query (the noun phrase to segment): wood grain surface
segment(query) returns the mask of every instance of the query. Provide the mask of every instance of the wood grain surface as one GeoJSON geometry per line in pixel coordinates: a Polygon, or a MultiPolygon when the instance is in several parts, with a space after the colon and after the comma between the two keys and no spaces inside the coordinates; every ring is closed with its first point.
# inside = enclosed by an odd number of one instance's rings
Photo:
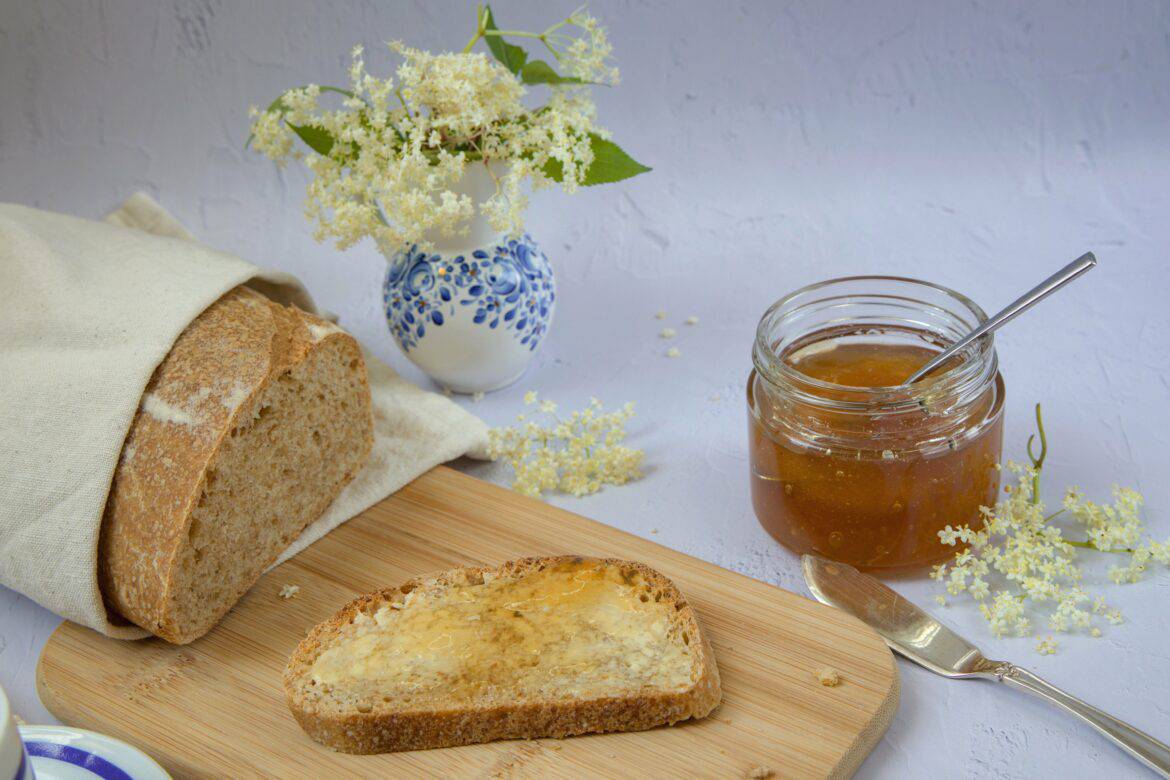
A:
{"type": "Polygon", "coordinates": [[[42,652],[37,685],[46,707],[65,723],[117,736],[147,751],[177,777],[228,776],[324,777],[363,776],[527,777],[531,776],[746,777],[756,770],[772,770],[777,777],[848,776],[887,729],[897,705],[899,682],[894,659],[879,637],[855,619],[810,600],[441,466],[336,530],[293,559],[267,573],[213,632],[187,646],[173,646],[159,640],[120,642],[67,622],[57,629],[42,652]],[[280,679],[287,657],[307,631],[356,595],[439,569],[561,553],[622,557],[647,563],[673,579],[695,607],[715,652],[723,682],[724,702],[706,719],[645,732],[509,742],[374,756],[336,754],[307,739],[286,710],[280,679]],[[814,672],[827,665],[842,675],[838,687],[821,686],[814,672]],[[284,584],[301,587],[292,600],[278,597],[284,584]]]}

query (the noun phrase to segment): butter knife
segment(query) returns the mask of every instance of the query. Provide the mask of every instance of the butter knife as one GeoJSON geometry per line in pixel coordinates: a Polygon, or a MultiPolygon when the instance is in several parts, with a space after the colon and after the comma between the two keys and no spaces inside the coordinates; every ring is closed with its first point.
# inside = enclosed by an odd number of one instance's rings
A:
{"type": "Polygon", "coordinates": [[[1036,696],[1082,719],[1131,755],[1164,777],[1170,778],[1170,747],[1139,730],[1057,688],[1026,669],[1007,662],[987,659],[979,649],[875,578],[862,573],[850,566],[807,554],[802,559],[804,577],[811,593],[817,600],[854,616],[874,629],[895,652],[937,674],[954,679],[972,678],[998,681],[1036,696]]]}

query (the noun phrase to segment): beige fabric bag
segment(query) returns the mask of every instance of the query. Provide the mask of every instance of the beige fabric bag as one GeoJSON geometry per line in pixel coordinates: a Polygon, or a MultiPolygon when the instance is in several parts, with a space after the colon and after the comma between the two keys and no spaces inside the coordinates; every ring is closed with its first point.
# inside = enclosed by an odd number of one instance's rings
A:
{"type": "MultiPolygon", "coordinates": [[[[139,193],[102,223],[0,203],[0,582],[62,616],[120,639],[147,636],[140,628],[111,625],[98,589],[96,555],[104,504],[123,441],[149,378],[185,326],[226,291],[244,282],[277,301],[318,312],[309,295],[293,276],[261,269],[236,257],[195,244],[190,234],[147,196],[139,193]]],[[[432,467],[465,454],[482,458],[487,426],[445,397],[416,388],[367,352],[375,421],[375,439],[370,463],[283,555],[282,561],[432,467]]]]}

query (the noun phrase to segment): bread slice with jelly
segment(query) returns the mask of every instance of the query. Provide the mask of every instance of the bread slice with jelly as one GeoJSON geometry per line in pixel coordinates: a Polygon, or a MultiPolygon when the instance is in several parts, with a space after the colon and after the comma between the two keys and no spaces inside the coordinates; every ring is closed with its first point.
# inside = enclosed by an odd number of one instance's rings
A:
{"type": "Polygon", "coordinates": [[[443,571],[356,599],[310,632],[291,656],[283,680],[291,712],[310,737],[333,749],[351,753],[373,753],[452,746],[503,739],[561,737],[592,732],[641,730],[707,715],[721,700],[720,682],[713,654],[687,601],[670,580],[646,565],[627,561],[566,556],[522,559],[493,568],[471,567],[443,571]]]}

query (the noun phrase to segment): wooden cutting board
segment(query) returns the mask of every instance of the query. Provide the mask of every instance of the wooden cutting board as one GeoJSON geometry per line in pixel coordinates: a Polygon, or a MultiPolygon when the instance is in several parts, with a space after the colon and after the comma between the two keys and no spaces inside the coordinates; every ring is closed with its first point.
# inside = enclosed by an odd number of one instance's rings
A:
{"type": "Polygon", "coordinates": [[[68,622],[56,630],[42,652],[37,685],[44,705],[65,723],[113,735],[146,750],[177,777],[508,776],[746,777],[759,768],[781,777],[848,776],[887,730],[898,702],[899,679],[894,660],[880,638],[857,620],[810,600],[440,466],[264,576],[214,631],[188,646],[171,646],[159,640],[120,642],[68,622]],[[465,564],[496,563],[523,556],[565,553],[619,557],[646,562],[672,578],[694,605],[715,652],[723,683],[724,703],[708,718],[648,732],[509,742],[374,756],[336,754],[312,742],[291,719],[284,702],[280,679],[288,655],[306,632],[357,594],[398,583],[419,574],[465,564]],[[821,686],[814,671],[830,665],[842,674],[838,687],[821,686]],[[286,583],[301,587],[289,601],[277,595],[286,583]]]}

